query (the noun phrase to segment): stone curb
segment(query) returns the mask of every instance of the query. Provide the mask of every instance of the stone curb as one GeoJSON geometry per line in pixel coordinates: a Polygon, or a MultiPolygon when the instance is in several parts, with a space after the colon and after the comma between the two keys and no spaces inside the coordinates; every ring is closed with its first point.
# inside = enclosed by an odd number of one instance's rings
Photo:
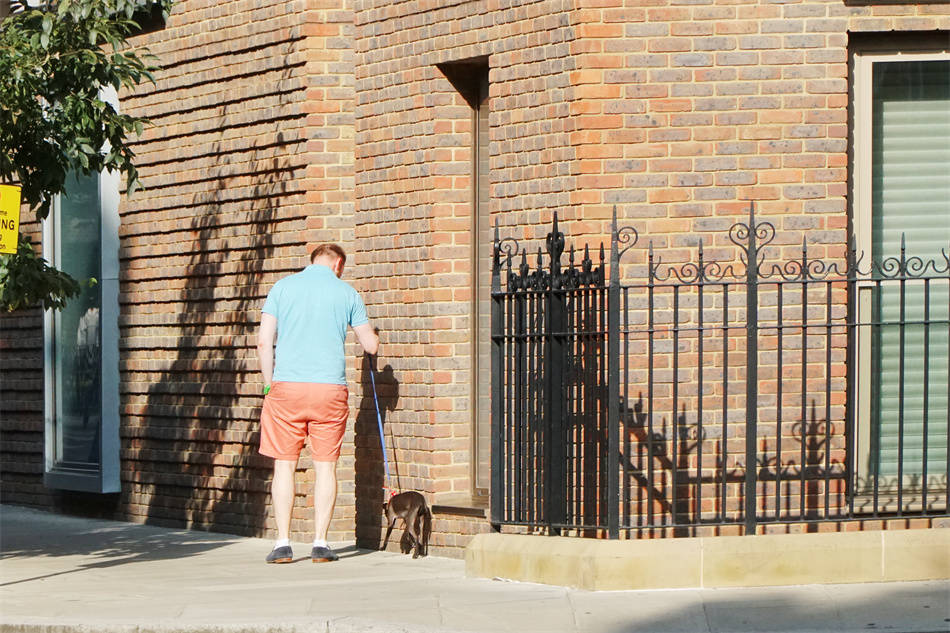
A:
{"type": "Polygon", "coordinates": [[[34,622],[11,622],[0,619],[0,633],[461,633],[455,630],[429,627],[421,625],[403,625],[353,617],[310,618],[305,622],[228,624],[159,622],[145,625],[102,623],[80,623],[68,624],[44,622],[39,619],[34,622]]]}

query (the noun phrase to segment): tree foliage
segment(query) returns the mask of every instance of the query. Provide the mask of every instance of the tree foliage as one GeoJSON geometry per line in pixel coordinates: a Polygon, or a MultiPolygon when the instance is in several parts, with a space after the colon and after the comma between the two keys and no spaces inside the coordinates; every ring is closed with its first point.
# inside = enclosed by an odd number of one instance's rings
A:
{"type": "Polygon", "coordinates": [[[78,282],[65,273],[49,266],[46,261],[35,253],[28,238],[21,235],[16,255],[0,257],[0,304],[9,312],[42,303],[44,309],[60,309],[64,307],[68,299],[77,295],[81,290],[78,282]]]}
{"type": "MultiPolygon", "coordinates": [[[[119,112],[103,98],[103,90],[130,88],[152,78],[153,58],[145,51],[129,48],[127,38],[137,29],[136,12],[154,3],[143,0],[58,0],[5,18],[0,26],[0,182],[20,184],[23,199],[41,220],[48,216],[54,196],[64,192],[68,175],[78,172],[86,175],[112,169],[124,175],[129,193],[140,185],[129,138],[142,133],[147,120],[119,112]]],[[[61,284],[60,273],[34,255],[25,254],[33,248],[21,235],[18,254],[0,256],[5,276],[0,277],[0,296],[6,309],[25,306],[26,295],[17,295],[13,289],[27,287],[18,276],[23,275],[59,298],[45,300],[49,295],[35,296],[47,306],[60,306],[70,295],[71,284],[61,284]]],[[[172,0],[161,0],[162,9],[166,14],[172,0]]]]}

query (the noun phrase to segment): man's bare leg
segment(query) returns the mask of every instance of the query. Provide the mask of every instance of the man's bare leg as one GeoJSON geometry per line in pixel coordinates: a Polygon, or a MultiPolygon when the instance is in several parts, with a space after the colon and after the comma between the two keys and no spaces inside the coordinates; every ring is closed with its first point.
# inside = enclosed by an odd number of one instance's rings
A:
{"type": "Polygon", "coordinates": [[[337,483],[335,470],[337,461],[314,461],[315,474],[314,495],[314,513],[315,541],[326,541],[329,525],[334,511],[337,492],[337,483]]]}
{"type": "Polygon", "coordinates": [[[278,540],[289,539],[290,535],[290,526],[295,493],[294,478],[297,460],[287,460],[275,459],[271,491],[278,540]]]}

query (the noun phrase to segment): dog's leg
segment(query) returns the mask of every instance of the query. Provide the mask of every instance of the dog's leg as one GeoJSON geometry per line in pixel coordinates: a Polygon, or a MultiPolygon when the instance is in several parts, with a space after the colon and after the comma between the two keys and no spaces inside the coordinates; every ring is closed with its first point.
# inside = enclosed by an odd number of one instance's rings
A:
{"type": "Polygon", "coordinates": [[[418,527],[421,508],[417,506],[411,509],[406,518],[406,530],[412,538],[413,542],[413,559],[417,558],[419,554],[420,534],[419,536],[418,527]]]}
{"type": "Polygon", "coordinates": [[[387,530],[382,548],[383,551],[385,551],[392,531],[396,523],[397,517],[393,516],[389,523],[387,530]]]}
{"type": "Polygon", "coordinates": [[[432,518],[431,511],[426,507],[420,515],[423,523],[421,531],[421,556],[427,556],[428,552],[428,542],[431,534],[432,522],[432,518]]]}

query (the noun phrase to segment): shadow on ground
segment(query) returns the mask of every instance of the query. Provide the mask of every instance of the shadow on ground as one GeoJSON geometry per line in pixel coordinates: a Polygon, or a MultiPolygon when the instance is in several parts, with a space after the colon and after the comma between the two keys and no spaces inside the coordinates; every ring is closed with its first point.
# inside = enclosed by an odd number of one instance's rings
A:
{"type": "MultiPolygon", "coordinates": [[[[640,615],[624,617],[613,602],[616,622],[597,629],[609,633],[668,633],[678,632],[725,633],[797,633],[885,631],[908,633],[945,633],[950,630],[950,607],[945,584],[922,582],[899,585],[886,584],[780,587],[686,591],[680,599],[672,592],[663,592],[663,598],[649,606],[633,597],[638,596],[649,599],[649,595],[638,592],[629,595],[640,605],[640,615]],[[645,617],[643,611],[653,612],[645,617]]],[[[602,594],[592,594],[591,608],[602,594]]],[[[578,613],[578,623],[583,626],[584,616],[578,613]]],[[[608,600],[610,592],[602,595],[608,600]]]]}
{"type": "MultiPolygon", "coordinates": [[[[21,557],[59,557],[78,556],[91,557],[93,562],[85,563],[73,570],[54,573],[49,576],[78,572],[85,569],[106,568],[145,561],[174,560],[201,555],[215,549],[237,542],[240,538],[198,531],[159,529],[146,525],[100,520],[81,519],[13,506],[3,506],[0,510],[0,561],[21,557]],[[65,533],[71,535],[68,539],[61,536],[65,533]]],[[[45,576],[0,582],[2,586],[39,579],[45,576]]]]}

